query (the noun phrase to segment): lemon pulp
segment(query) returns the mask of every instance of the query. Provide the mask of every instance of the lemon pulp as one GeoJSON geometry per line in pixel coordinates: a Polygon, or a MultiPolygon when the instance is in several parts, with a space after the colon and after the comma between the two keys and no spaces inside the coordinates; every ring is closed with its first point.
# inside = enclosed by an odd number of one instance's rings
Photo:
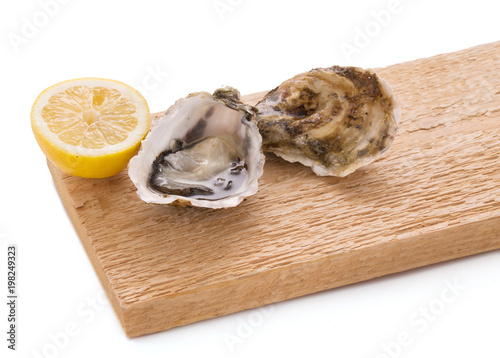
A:
{"type": "Polygon", "coordinates": [[[133,88],[117,81],[92,78],[85,78],[62,82],[51,87],[42,92],[33,105],[31,116],[33,132],[42,150],[50,161],[67,174],[95,178],[111,176],[124,169],[130,159],[135,153],[149,128],[150,122],[149,109],[144,98],[133,88]]]}

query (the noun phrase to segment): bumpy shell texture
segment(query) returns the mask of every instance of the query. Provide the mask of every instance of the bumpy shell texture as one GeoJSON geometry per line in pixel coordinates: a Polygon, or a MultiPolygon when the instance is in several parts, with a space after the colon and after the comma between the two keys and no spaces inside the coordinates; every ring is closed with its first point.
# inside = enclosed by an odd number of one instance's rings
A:
{"type": "Polygon", "coordinates": [[[212,208],[224,208],[236,206],[247,197],[256,193],[258,188],[258,180],[263,173],[264,157],[262,150],[262,139],[255,122],[255,108],[239,102],[239,92],[232,87],[224,87],[215,91],[213,95],[206,92],[195,93],[179,100],[156,122],[148,135],[142,142],[140,151],[129,163],[128,174],[137,189],[137,193],[142,200],[149,203],[212,208]]]}
{"type": "Polygon", "coordinates": [[[389,84],[372,71],[359,68],[334,66],[329,68],[319,68],[298,75],[286,81],[270,92],[256,105],[258,109],[257,122],[263,141],[264,150],[272,152],[290,162],[298,162],[311,167],[317,175],[345,176],[376,159],[390,147],[395,137],[400,116],[400,108],[389,84]]]}

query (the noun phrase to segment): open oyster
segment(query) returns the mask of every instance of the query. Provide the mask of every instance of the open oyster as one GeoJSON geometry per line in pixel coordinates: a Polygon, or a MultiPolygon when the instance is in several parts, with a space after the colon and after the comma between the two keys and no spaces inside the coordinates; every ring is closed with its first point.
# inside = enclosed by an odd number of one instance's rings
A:
{"type": "Polygon", "coordinates": [[[314,69],[306,73],[300,74],[286,81],[270,92],[256,105],[258,109],[257,120],[259,129],[263,138],[264,149],[272,152],[290,162],[298,162],[311,167],[317,175],[345,176],[374,160],[390,147],[395,136],[400,115],[400,110],[391,87],[372,71],[359,68],[334,66],[330,68],[314,69]]]}
{"type": "Polygon", "coordinates": [[[257,192],[259,178],[263,173],[264,158],[261,147],[262,139],[255,122],[255,108],[239,102],[239,92],[230,86],[216,90],[212,96],[206,92],[195,93],[177,101],[157,122],[142,143],[140,151],[129,163],[128,174],[137,188],[137,192],[141,199],[149,203],[220,208],[236,206],[245,198],[257,192]]]}

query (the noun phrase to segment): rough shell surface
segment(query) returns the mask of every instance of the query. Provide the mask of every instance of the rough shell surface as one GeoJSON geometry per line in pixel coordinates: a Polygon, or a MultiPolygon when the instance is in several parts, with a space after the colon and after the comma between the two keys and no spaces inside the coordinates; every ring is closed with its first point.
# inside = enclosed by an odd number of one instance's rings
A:
{"type": "Polygon", "coordinates": [[[256,105],[258,109],[257,120],[259,129],[262,135],[264,150],[272,152],[290,162],[298,162],[311,167],[317,175],[345,176],[376,159],[390,147],[395,137],[400,116],[400,108],[389,84],[372,71],[359,68],[334,66],[329,68],[319,68],[298,75],[286,81],[270,92],[256,105]]]}

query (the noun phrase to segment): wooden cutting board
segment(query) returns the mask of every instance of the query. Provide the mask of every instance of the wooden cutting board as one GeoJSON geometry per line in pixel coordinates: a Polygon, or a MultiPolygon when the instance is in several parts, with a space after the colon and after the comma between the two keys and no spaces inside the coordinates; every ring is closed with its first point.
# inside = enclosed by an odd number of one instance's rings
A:
{"type": "MultiPolygon", "coordinates": [[[[308,168],[268,155],[259,192],[235,208],[216,210],[148,205],[139,199],[125,171],[109,179],[83,179],[64,175],[49,163],[49,167],[60,195],[99,278],[127,335],[133,337],[185,324],[418,267],[500,248],[500,41],[458,52],[391,66],[378,71],[393,87],[402,107],[400,129],[392,147],[383,158],[345,178],[318,177],[308,168]]],[[[243,97],[249,103],[255,103],[265,92],[243,97]]]]}

